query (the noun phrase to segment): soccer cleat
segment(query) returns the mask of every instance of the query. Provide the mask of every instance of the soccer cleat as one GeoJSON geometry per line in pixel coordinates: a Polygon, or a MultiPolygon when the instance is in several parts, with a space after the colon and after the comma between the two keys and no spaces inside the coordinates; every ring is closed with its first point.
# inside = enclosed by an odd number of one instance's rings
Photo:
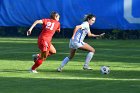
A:
{"type": "Polygon", "coordinates": [[[93,69],[88,66],[88,65],[84,65],[83,68],[85,70],[91,70],[93,69]]]}
{"type": "Polygon", "coordinates": [[[34,61],[35,63],[37,59],[38,61],[39,55],[40,54],[33,54],[32,57],[34,61]]]}
{"type": "Polygon", "coordinates": [[[60,67],[58,68],[57,69],[58,72],[62,72],[62,68],[60,67]]]}
{"type": "Polygon", "coordinates": [[[30,69],[29,72],[32,73],[39,73],[35,70],[30,69]]]}

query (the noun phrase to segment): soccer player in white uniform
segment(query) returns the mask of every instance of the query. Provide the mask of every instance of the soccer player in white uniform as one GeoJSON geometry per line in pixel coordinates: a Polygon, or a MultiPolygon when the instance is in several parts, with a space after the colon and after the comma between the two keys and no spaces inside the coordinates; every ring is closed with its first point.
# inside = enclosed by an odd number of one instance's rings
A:
{"type": "Polygon", "coordinates": [[[60,66],[61,67],[58,67],[57,71],[60,72],[61,72],[63,68],[74,56],[77,49],[81,49],[82,50],[90,52],[87,54],[85,62],[83,68],[85,70],[91,70],[93,69],[89,67],[89,63],[91,60],[95,52],[95,49],[87,43],[83,42],[86,35],[88,35],[90,37],[99,37],[104,35],[106,33],[99,34],[101,35],[96,35],[91,33],[90,28],[89,26],[93,24],[94,23],[95,23],[96,18],[93,14],[89,14],[85,16],[84,21],[81,25],[77,25],[74,30],[72,37],[70,40],[69,46],[70,50],[70,55],[67,57],[65,57],[60,66]]]}

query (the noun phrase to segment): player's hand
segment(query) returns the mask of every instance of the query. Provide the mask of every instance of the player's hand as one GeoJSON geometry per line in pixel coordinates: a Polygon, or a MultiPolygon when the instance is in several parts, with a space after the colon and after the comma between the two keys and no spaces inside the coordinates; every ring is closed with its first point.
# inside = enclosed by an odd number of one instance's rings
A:
{"type": "Polygon", "coordinates": [[[72,40],[74,40],[74,37],[72,37],[72,40]]]}
{"type": "Polygon", "coordinates": [[[102,33],[101,35],[100,33],[100,36],[104,36],[105,34],[106,33],[102,33]]]}
{"type": "Polygon", "coordinates": [[[31,32],[29,29],[27,32],[27,36],[28,36],[32,33],[31,32]]]}

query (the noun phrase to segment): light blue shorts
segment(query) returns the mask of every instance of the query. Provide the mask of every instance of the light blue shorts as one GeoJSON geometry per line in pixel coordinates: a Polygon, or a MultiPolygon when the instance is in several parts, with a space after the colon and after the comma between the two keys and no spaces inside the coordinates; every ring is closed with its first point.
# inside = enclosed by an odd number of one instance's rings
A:
{"type": "Polygon", "coordinates": [[[83,46],[85,43],[86,42],[78,42],[71,39],[70,38],[69,47],[69,48],[78,49],[78,48],[83,46]]]}

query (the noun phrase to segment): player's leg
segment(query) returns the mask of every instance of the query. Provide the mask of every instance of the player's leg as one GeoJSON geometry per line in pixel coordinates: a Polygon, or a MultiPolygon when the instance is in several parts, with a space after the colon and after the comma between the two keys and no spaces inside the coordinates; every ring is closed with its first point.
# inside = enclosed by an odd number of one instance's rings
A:
{"type": "Polygon", "coordinates": [[[33,54],[32,57],[34,61],[35,63],[37,59],[41,57],[41,53],[37,54],[33,54]]]}
{"type": "Polygon", "coordinates": [[[33,72],[37,73],[36,69],[44,62],[42,61],[45,61],[48,54],[49,50],[50,47],[48,43],[43,40],[39,41],[38,39],[38,44],[39,48],[41,51],[41,55],[39,56],[38,57],[31,69],[31,72],[35,73],[33,72]]]}
{"type": "Polygon", "coordinates": [[[88,51],[89,52],[86,57],[85,63],[83,67],[84,70],[92,70],[89,66],[89,62],[90,62],[95,52],[95,49],[88,44],[86,43],[82,46],[78,48],[85,51],[88,51]]]}
{"type": "Polygon", "coordinates": [[[41,55],[40,59],[44,61],[45,61],[49,52],[50,51],[44,51],[40,53],[42,54],[41,55]]]}
{"type": "Polygon", "coordinates": [[[32,71],[38,72],[35,70],[35,69],[39,67],[43,62],[44,61],[45,61],[47,57],[51,55],[56,53],[56,50],[52,44],[51,44],[49,48],[47,48],[47,51],[44,51],[39,54],[37,54],[35,55],[34,60],[35,63],[32,67],[32,71]]]}
{"type": "Polygon", "coordinates": [[[39,73],[35,70],[44,62],[42,61],[45,61],[47,57],[47,55],[49,51],[43,51],[42,53],[41,51],[41,56],[37,59],[31,69],[31,72],[35,73],[39,73]]]}
{"type": "Polygon", "coordinates": [[[51,45],[49,51],[45,52],[47,51],[42,52],[38,54],[33,54],[32,56],[35,63],[38,59],[38,58],[42,58],[44,62],[48,56],[52,56],[51,55],[56,53],[56,50],[53,45],[51,45]]]}
{"type": "Polygon", "coordinates": [[[69,61],[70,60],[74,57],[76,50],[77,49],[71,49],[70,51],[70,55],[63,60],[61,66],[64,67],[69,61]]]}
{"type": "Polygon", "coordinates": [[[65,57],[62,62],[60,66],[57,70],[59,72],[61,72],[63,67],[74,57],[76,50],[77,49],[73,49],[71,48],[69,57],[65,57]]]}
{"type": "Polygon", "coordinates": [[[56,50],[54,46],[51,44],[50,47],[49,52],[47,56],[52,56],[50,55],[56,54],[56,50]]]}
{"type": "Polygon", "coordinates": [[[31,69],[31,72],[36,73],[38,73],[36,70],[43,62],[46,58],[46,51],[42,52],[41,51],[41,56],[39,57],[38,58],[35,62],[31,69]]]}

